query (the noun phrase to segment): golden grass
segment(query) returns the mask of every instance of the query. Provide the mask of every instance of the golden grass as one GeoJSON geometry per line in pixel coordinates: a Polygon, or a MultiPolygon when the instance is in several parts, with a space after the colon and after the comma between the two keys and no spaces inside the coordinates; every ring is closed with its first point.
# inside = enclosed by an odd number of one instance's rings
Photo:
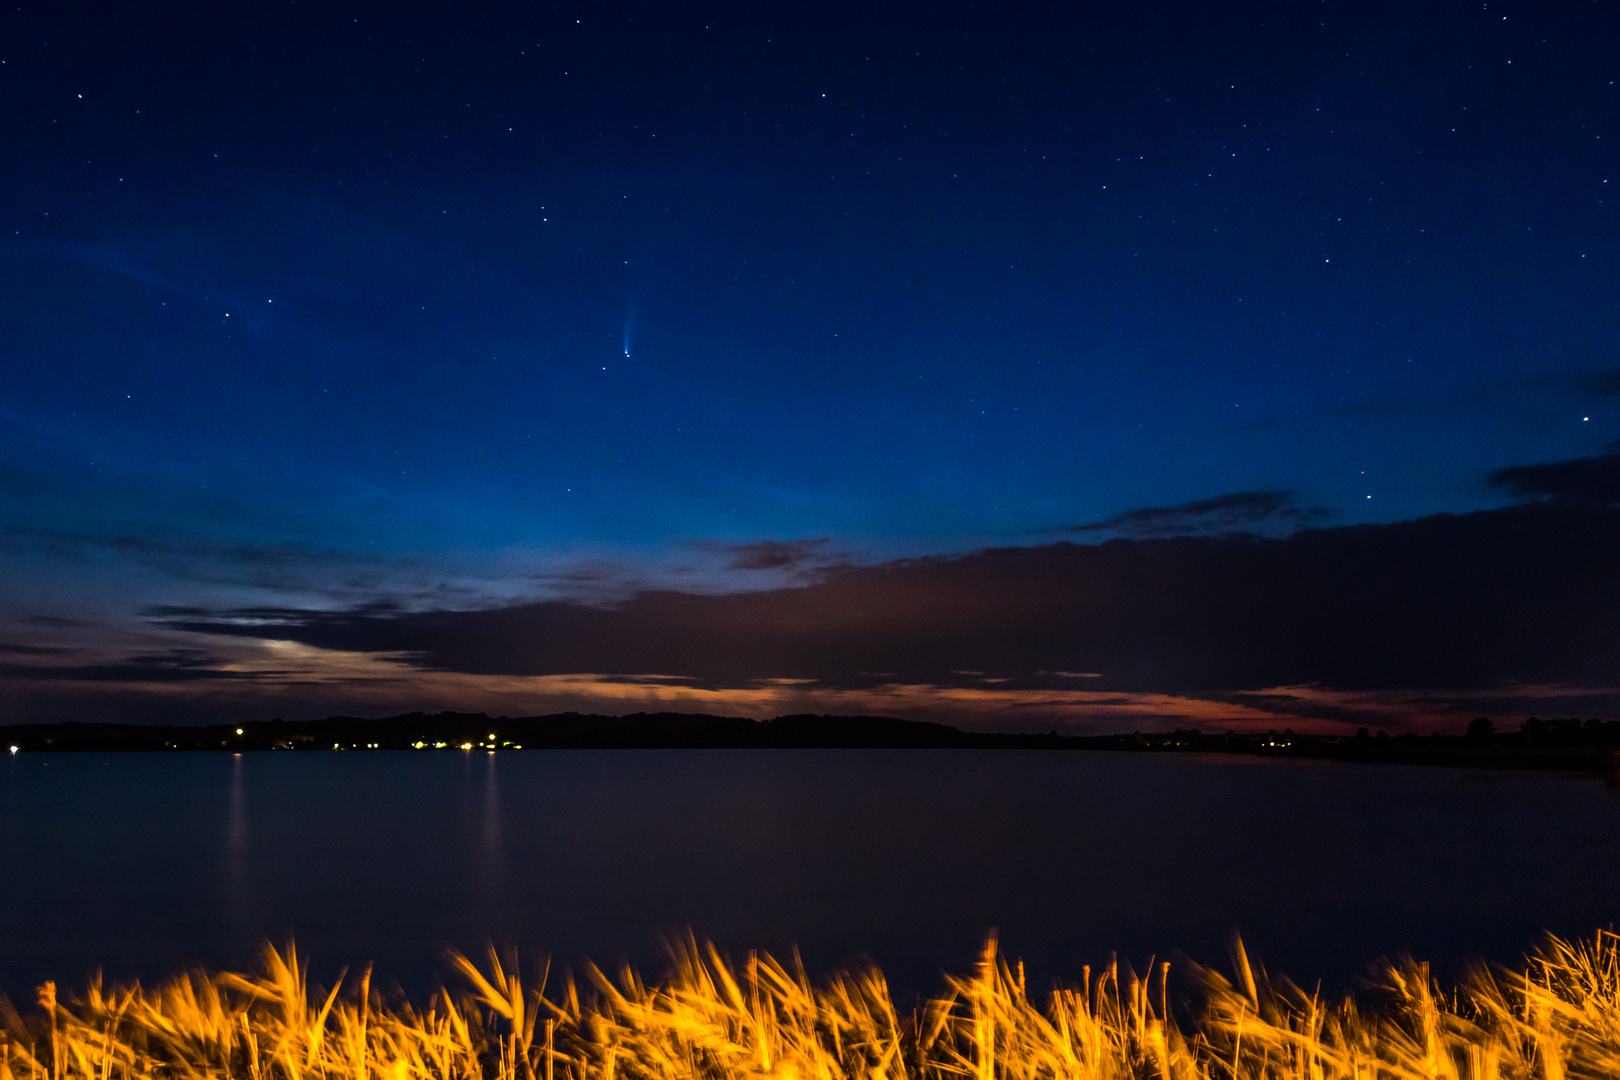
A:
{"type": "Polygon", "coordinates": [[[550,990],[546,971],[528,985],[492,951],[483,964],[452,956],[466,992],[439,991],[423,1008],[375,993],[369,972],[323,991],[310,985],[296,950],[266,948],[260,975],[192,973],[151,990],[91,983],[84,994],[64,1003],[49,982],[26,1018],[0,999],[0,1080],[854,1080],[1440,1080],[1576,1080],[1620,1077],[1620,937],[1601,932],[1575,943],[1552,938],[1519,969],[1478,969],[1450,993],[1435,985],[1425,965],[1410,961],[1387,966],[1368,1012],[1350,998],[1332,1001],[1251,965],[1238,945],[1231,978],[1195,968],[1199,1000],[1172,1008],[1166,963],[1141,978],[1113,963],[1035,1002],[1020,967],[1001,960],[991,939],[974,974],[949,980],[948,992],[912,1011],[897,1011],[881,972],[867,967],[812,984],[801,965],[750,954],[740,966],[691,939],[678,946],[666,981],[650,985],[628,968],[613,978],[590,966],[583,987],[566,975],[550,990]]]}

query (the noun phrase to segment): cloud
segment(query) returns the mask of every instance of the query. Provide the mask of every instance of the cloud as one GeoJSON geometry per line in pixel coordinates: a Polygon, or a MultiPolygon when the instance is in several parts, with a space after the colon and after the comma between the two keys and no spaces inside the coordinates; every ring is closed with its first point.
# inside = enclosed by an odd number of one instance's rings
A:
{"type": "Polygon", "coordinates": [[[1100,522],[1070,527],[1073,532],[1108,532],[1137,537],[1232,533],[1255,530],[1258,526],[1283,526],[1293,529],[1327,518],[1331,512],[1320,508],[1302,509],[1294,505],[1295,493],[1287,491],[1251,491],[1226,494],[1173,506],[1131,510],[1100,522]]]}
{"type": "Polygon", "coordinates": [[[795,570],[816,557],[816,549],[824,546],[830,541],[826,538],[791,541],[764,541],[729,546],[734,556],[725,569],[750,570],[795,570]]]}
{"type": "Polygon", "coordinates": [[[314,610],[266,607],[206,612],[152,612],[153,621],[172,630],[304,643],[324,650],[393,655],[423,670],[498,676],[660,676],[699,689],[748,688],[787,678],[821,690],[855,691],[902,684],[952,688],[961,693],[1072,692],[1081,671],[1086,692],[1217,695],[1305,686],[1341,692],[1470,691],[1514,684],[1612,687],[1620,660],[1620,510],[1556,499],[1465,515],[1440,515],[1402,523],[1305,530],[1284,538],[1214,535],[1051,544],[837,569],[811,584],[727,594],[648,590],[610,607],[561,600],[482,610],[314,610]]]}
{"type": "Polygon", "coordinates": [[[263,543],[226,543],[205,538],[45,528],[30,525],[0,524],[0,552],[41,555],[78,563],[99,555],[110,555],[175,571],[201,565],[243,568],[244,572],[272,572],[309,567],[381,567],[397,562],[378,555],[314,546],[294,541],[263,543]]]}
{"type": "Polygon", "coordinates": [[[189,287],[155,271],[137,249],[119,245],[59,243],[44,246],[43,250],[50,251],[72,260],[81,261],[135,281],[193,295],[199,295],[200,291],[189,287]]]}
{"type": "Polygon", "coordinates": [[[25,618],[21,621],[34,625],[67,628],[78,628],[91,625],[83,620],[50,615],[33,615],[25,618]]]}
{"type": "Polygon", "coordinates": [[[1566,399],[1610,398],[1620,396],[1620,370],[1596,370],[1580,371],[1560,370],[1472,384],[1463,388],[1434,393],[1404,394],[1383,398],[1370,398],[1302,412],[1291,409],[1287,413],[1247,418],[1241,427],[1253,431],[1273,429],[1287,425],[1314,424],[1329,418],[1365,418],[1380,415],[1426,415],[1468,407],[1482,406],[1507,400],[1521,401],[1528,397],[1566,399]]]}
{"type": "Polygon", "coordinates": [[[491,590],[492,582],[475,577],[446,581],[441,567],[419,557],[313,545],[298,541],[234,542],[203,535],[178,535],[170,531],[101,531],[0,523],[0,557],[36,558],[81,566],[118,563],[145,568],[173,580],[216,586],[240,586],[275,593],[323,597],[339,603],[354,603],[373,597],[411,597],[424,604],[476,603],[491,590]]]}
{"type": "Polygon", "coordinates": [[[1487,474],[1487,486],[1511,496],[1521,498],[1547,498],[1610,505],[1620,504],[1620,453],[1551,463],[1506,467],[1487,474]]]}
{"type": "MultiPolygon", "coordinates": [[[[287,676],[292,672],[264,670],[246,671],[222,667],[223,659],[206,655],[194,650],[176,649],[161,653],[131,655],[118,662],[78,665],[0,664],[0,678],[33,681],[151,684],[220,680],[259,681],[287,676]]],[[[61,650],[27,650],[38,655],[61,650]]],[[[26,650],[9,648],[0,651],[21,652],[26,650]]]]}
{"type": "Polygon", "coordinates": [[[1600,397],[1620,397],[1620,370],[1610,370],[1585,374],[1577,377],[1575,383],[1578,392],[1584,395],[1600,397]]]}

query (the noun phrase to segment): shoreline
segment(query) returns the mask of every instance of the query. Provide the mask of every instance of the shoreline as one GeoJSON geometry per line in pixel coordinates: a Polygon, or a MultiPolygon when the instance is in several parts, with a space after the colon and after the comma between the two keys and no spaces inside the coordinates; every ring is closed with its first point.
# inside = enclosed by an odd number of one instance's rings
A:
{"type": "Polygon", "coordinates": [[[1088,736],[1030,733],[967,732],[947,725],[883,717],[796,715],[765,720],[697,714],[641,713],[617,717],[572,713],[516,718],[446,712],[437,714],[412,713],[377,719],[335,717],[306,721],[276,720],[196,727],[82,722],[6,726],[0,741],[10,753],[66,752],[451,750],[642,749],[942,749],[1200,753],[1373,764],[1404,764],[1600,774],[1620,783],[1620,721],[1527,720],[1516,733],[1499,733],[1477,720],[1467,735],[1372,735],[1363,728],[1355,737],[1281,732],[1212,734],[1193,730],[1088,736]]]}

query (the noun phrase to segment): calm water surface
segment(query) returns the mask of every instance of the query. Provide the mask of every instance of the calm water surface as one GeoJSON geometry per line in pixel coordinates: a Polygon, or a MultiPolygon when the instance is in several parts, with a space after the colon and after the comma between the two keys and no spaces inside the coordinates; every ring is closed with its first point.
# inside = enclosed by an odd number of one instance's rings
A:
{"type": "Polygon", "coordinates": [[[1041,978],[1073,975],[1115,952],[1139,962],[1154,954],[1221,963],[1233,927],[1273,970],[1349,987],[1371,959],[1407,949],[1450,973],[1472,955],[1512,961],[1545,929],[1576,935],[1613,922],[1620,907],[1620,796],[1596,780],[1565,776],[1142,754],[938,751],[535,751],[439,753],[15,755],[0,761],[0,988],[16,999],[46,976],[77,984],[98,965],[112,978],[159,977],[191,963],[246,966],[262,940],[294,934],[320,977],[368,960],[412,990],[432,984],[445,946],[476,949],[489,939],[560,957],[661,968],[661,938],[687,925],[734,950],[799,946],[812,971],[870,954],[901,988],[936,990],[941,970],[965,971],[988,927],[1041,978]]]}

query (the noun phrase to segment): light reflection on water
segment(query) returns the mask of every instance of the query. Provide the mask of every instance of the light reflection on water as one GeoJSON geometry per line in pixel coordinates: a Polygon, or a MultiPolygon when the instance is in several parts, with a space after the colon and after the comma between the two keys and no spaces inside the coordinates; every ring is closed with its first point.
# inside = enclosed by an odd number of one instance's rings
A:
{"type": "Polygon", "coordinates": [[[733,949],[801,947],[813,970],[869,951],[901,986],[934,990],[939,969],[965,970],[988,926],[1043,979],[1104,960],[1113,948],[1136,960],[1181,951],[1218,964],[1232,926],[1272,968],[1342,986],[1374,957],[1407,948],[1450,969],[1474,952],[1510,961],[1543,927],[1574,935],[1611,922],[1620,903],[1620,800],[1598,781],[1577,777],[1166,755],[925,751],[585,751],[438,753],[19,755],[0,763],[0,987],[17,999],[45,976],[76,982],[99,964],[114,978],[162,976],[189,962],[245,965],[262,937],[295,935],[320,972],[367,962],[419,989],[435,977],[444,946],[478,949],[488,938],[612,965],[624,956],[657,970],[660,937],[688,923],[733,949]]]}
{"type": "Polygon", "coordinates": [[[477,878],[480,883],[480,921],[494,926],[501,922],[502,885],[504,877],[501,837],[501,812],[497,754],[492,752],[467,753],[469,772],[475,763],[481,767],[480,831],[481,849],[477,878]]]}
{"type": "Polygon", "coordinates": [[[229,794],[225,825],[224,863],[226,882],[226,908],[234,917],[231,921],[238,930],[250,932],[255,922],[250,875],[251,854],[248,846],[247,813],[245,803],[245,763],[243,754],[231,754],[229,794]]]}

